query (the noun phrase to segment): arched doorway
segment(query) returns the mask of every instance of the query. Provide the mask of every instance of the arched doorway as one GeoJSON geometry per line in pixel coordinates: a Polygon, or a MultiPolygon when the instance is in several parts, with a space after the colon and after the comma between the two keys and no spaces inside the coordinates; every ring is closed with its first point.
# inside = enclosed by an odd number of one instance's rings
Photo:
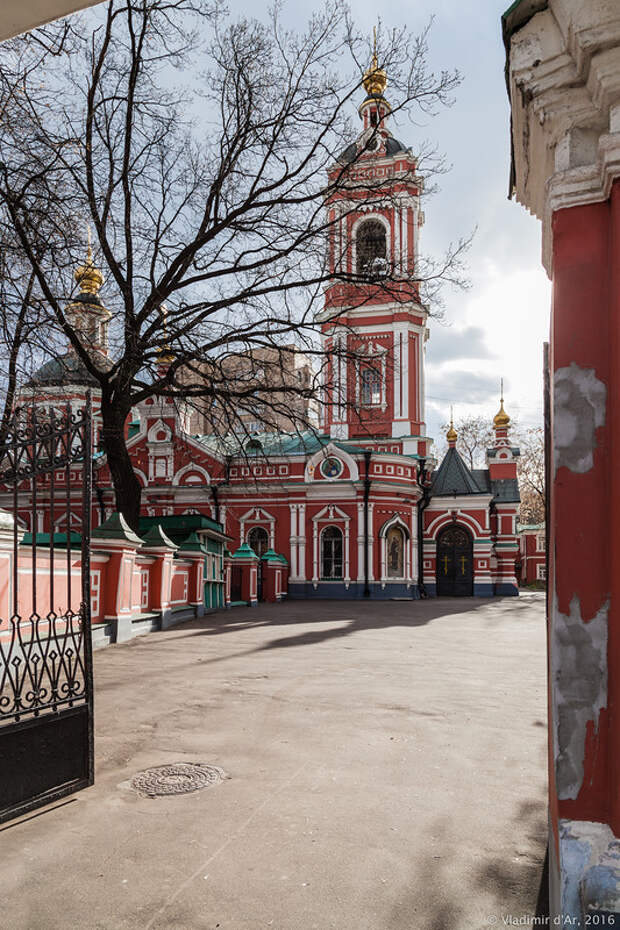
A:
{"type": "Polygon", "coordinates": [[[471,534],[462,526],[453,524],[444,528],[439,534],[437,540],[437,596],[473,596],[473,542],[471,534]]]}
{"type": "Polygon", "coordinates": [[[251,529],[248,534],[247,541],[250,547],[260,559],[269,547],[269,537],[268,532],[262,527],[258,526],[251,529]]]}
{"type": "Polygon", "coordinates": [[[258,526],[253,528],[249,531],[247,539],[248,544],[258,557],[259,561],[257,567],[257,597],[259,601],[263,601],[263,567],[262,556],[269,548],[269,537],[268,532],[262,527],[258,526]]]}

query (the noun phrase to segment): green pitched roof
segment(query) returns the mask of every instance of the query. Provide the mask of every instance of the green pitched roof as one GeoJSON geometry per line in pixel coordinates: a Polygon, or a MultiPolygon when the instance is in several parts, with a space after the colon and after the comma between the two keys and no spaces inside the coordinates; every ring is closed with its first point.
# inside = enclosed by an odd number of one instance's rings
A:
{"type": "Polygon", "coordinates": [[[134,532],[120,513],[114,513],[102,524],[94,530],[91,535],[95,539],[104,539],[116,540],[120,539],[140,545],[142,541],[138,535],[134,532]]]}

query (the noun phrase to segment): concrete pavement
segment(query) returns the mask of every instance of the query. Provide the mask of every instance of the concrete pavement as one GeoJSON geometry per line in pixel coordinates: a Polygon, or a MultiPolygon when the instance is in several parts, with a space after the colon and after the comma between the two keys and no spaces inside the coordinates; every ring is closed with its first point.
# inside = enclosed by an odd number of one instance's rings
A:
{"type": "Polygon", "coordinates": [[[95,786],[69,800],[0,829],[0,930],[330,930],[475,930],[534,913],[546,838],[545,628],[543,596],[528,593],[517,599],[369,603],[305,602],[234,609],[98,652],[95,657],[97,769],[95,786]],[[153,799],[138,797],[129,786],[130,777],[146,767],[181,761],[214,763],[230,776],[221,784],[186,795],[153,799]]]}

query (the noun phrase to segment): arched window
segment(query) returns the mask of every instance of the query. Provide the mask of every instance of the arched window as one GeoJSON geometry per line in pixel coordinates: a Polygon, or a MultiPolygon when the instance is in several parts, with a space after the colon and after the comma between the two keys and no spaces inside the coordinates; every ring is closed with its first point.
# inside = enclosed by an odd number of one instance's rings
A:
{"type": "Polygon", "coordinates": [[[333,526],[329,526],[323,532],[321,536],[321,577],[324,579],[341,579],[343,576],[343,536],[341,530],[333,526]]]}
{"type": "Polygon", "coordinates": [[[262,527],[254,527],[248,532],[247,543],[259,558],[266,552],[269,547],[269,536],[266,530],[262,527]]]}
{"type": "Polygon", "coordinates": [[[370,367],[364,367],[361,372],[361,402],[363,406],[381,405],[382,397],[382,380],[380,372],[374,368],[370,367]]]}
{"type": "Polygon", "coordinates": [[[358,274],[380,274],[385,271],[387,254],[386,231],[384,225],[377,220],[368,219],[362,222],[358,228],[356,238],[356,270],[358,274]]]}
{"type": "Polygon", "coordinates": [[[386,550],[387,574],[389,578],[404,578],[404,535],[402,530],[398,526],[394,526],[389,529],[386,539],[386,550]]]}

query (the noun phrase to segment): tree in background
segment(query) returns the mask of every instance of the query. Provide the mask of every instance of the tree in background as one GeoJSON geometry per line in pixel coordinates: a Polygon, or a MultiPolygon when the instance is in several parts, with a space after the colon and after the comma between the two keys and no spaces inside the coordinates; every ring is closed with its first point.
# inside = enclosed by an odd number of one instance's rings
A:
{"type": "Polygon", "coordinates": [[[542,427],[534,427],[521,431],[519,438],[519,444],[521,455],[518,461],[518,473],[521,495],[520,522],[526,524],[536,524],[545,522],[545,473],[544,450],[544,431],[542,427]]]}
{"type": "MultiPolygon", "coordinates": [[[[485,467],[485,460],[486,450],[492,446],[494,439],[492,424],[486,417],[469,415],[461,418],[454,424],[458,435],[456,447],[470,469],[485,467]]],[[[441,424],[442,435],[449,430],[449,424],[441,424]]],[[[444,453],[446,448],[444,443],[444,453]]]]}
{"type": "MultiPolygon", "coordinates": [[[[125,424],[133,406],[153,395],[217,406],[220,421],[231,423],[257,387],[252,382],[235,389],[226,375],[226,359],[243,352],[295,343],[324,365],[315,317],[325,286],[335,280],[359,283],[361,303],[379,290],[402,301],[395,270],[386,262],[379,273],[331,271],[326,261],[332,221],[324,213],[325,198],[342,189],[354,206],[356,186],[363,187],[369,207],[385,198],[384,181],[354,180],[348,164],[328,183],[327,174],[352,135],[350,118],[370,56],[368,40],[357,32],[342,0],[330,0],[311,17],[303,33],[284,28],[277,4],[266,24],[250,18],[229,19],[218,4],[200,0],[115,0],[69,22],[70,44],[59,56],[54,50],[32,69],[30,36],[1,49],[1,66],[9,78],[2,87],[4,123],[0,141],[0,236],[19,243],[36,298],[35,319],[40,340],[54,349],[62,335],[101,390],[102,442],[114,485],[117,509],[137,528],[141,494],[125,442],[125,424]],[[106,278],[104,301],[110,313],[111,364],[101,364],[66,311],[73,270],[83,262],[87,222],[93,229],[94,259],[106,278]]],[[[388,71],[394,114],[429,115],[448,103],[460,79],[456,72],[433,73],[428,66],[427,30],[417,37],[404,29],[379,35],[380,66],[388,71]]],[[[433,299],[442,281],[461,282],[462,241],[438,261],[418,257],[412,287],[422,300],[433,299]]],[[[422,146],[418,163],[426,176],[442,169],[442,161],[422,146]]],[[[374,146],[375,128],[355,154],[353,163],[374,146]]]]}

